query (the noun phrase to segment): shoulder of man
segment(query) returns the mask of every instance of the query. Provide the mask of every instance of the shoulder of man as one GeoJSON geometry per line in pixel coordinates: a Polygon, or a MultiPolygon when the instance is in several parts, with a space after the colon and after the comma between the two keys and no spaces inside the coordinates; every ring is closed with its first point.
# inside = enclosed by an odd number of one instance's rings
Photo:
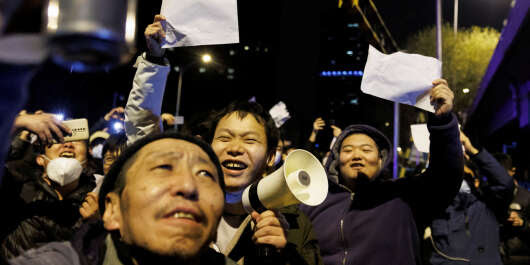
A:
{"type": "Polygon", "coordinates": [[[70,242],[64,241],[66,242],[52,242],[45,245],[39,248],[29,250],[17,257],[8,261],[9,265],[24,265],[28,264],[35,265],[80,265],[79,257],[77,253],[73,247],[70,242]]]}

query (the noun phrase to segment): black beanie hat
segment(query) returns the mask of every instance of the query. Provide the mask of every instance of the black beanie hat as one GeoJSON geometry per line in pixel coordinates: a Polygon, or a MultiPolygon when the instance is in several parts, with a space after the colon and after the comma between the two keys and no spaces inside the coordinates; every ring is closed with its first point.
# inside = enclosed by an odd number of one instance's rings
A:
{"type": "Polygon", "coordinates": [[[104,178],[102,185],[99,192],[99,210],[102,216],[105,210],[105,196],[114,189],[117,178],[126,162],[137,152],[146,145],[154,141],[167,138],[170,138],[182,140],[198,145],[201,149],[205,151],[216,167],[219,178],[219,184],[224,193],[225,188],[224,177],[220,163],[216,155],[210,146],[199,138],[180,134],[171,130],[162,133],[150,135],[141,139],[136,141],[125,149],[111,167],[108,173],[104,178]]]}

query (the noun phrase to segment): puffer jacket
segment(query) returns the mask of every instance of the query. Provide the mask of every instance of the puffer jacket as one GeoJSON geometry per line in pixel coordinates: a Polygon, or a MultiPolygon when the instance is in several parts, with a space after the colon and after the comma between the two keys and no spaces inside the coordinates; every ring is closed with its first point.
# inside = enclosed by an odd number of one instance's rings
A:
{"type": "Polygon", "coordinates": [[[42,170],[35,168],[21,167],[17,160],[7,164],[7,170],[5,171],[0,193],[1,203],[0,209],[5,215],[0,220],[0,257],[7,259],[18,256],[26,250],[38,247],[46,243],[54,241],[61,241],[70,239],[75,231],[82,225],[82,218],[79,209],[86,196],[95,186],[95,177],[82,174],[78,188],[62,200],[58,199],[58,194],[41,178],[42,170]]]}
{"type": "Polygon", "coordinates": [[[371,181],[359,179],[353,192],[339,182],[338,166],[340,146],[345,138],[353,133],[363,132],[374,139],[383,157],[383,168],[388,165],[391,157],[391,145],[387,138],[374,128],[355,125],[347,127],[337,139],[326,165],[326,169],[330,183],[327,197],[321,205],[315,207],[303,206],[301,208],[311,220],[319,242],[323,260],[326,265],[344,264],[383,265],[392,264],[412,265],[421,263],[419,231],[435,213],[446,208],[456,194],[462,180],[463,168],[463,158],[457,121],[453,114],[442,117],[435,117],[431,115],[428,125],[431,143],[430,150],[430,167],[421,175],[394,180],[383,180],[380,175],[371,181]]]}

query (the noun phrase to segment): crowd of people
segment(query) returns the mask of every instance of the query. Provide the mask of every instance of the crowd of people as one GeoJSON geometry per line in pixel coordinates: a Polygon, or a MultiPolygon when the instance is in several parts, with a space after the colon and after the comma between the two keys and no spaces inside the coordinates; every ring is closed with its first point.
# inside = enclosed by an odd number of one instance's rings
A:
{"type": "Polygon", "coordinates": [[[430,93],[436,112],[429,114],[427,125],[430,133],[429,167],[417,169],[420,173],[393,180],[387,171],[395,148],[384,133],[367,124],[353,124],[342,129],[319,118],[315,120],[311,134],[304,147],[320,158],[327,174],[329,184],[327,198],[318,206],[298,205],[247,213],[242,204],[242,191],[280,166],[295,146],[284,139],[268,111],[257,102],[235,101],[211,113],[204,121],[186,125],[179,133],[169,128],[175,122],[173,115],[161,113],[162,102],[170,65],[160,45],[165,34],[162,24],[165,18],[158,14],[145,31],[148,50],[138,57],[133,84],[126,106],[114,108],[91,127],[89,138],[80,140],[64,140],[73,132],[52,114],[40,111],[33,113],[22,111],[15,117],[10,134],[10,146],[6,153],[0,193],[3,216],[0,220],[0,261],[7,264],[284,264],[330,265],[341,264],[530,264],[530,192],[517,183],[509,157],[479,148],[460,130],[456,116],[452,113],[454,95],[444,79],[433,80],[430,93]],[[333,138],[327,153],[321,155],[313,148],[317,135],[326,125],[333,129],[333,138]],[[114,121],[124,126],[122,131],[111,127],[114,121]]]}

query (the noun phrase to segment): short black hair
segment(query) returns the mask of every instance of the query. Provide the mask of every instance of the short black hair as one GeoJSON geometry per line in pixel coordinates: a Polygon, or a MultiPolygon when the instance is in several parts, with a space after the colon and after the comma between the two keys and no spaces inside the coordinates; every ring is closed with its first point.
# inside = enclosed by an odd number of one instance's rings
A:
{"type": "Polygon", "coordinates": [[[210,146],[199,138],[178,133],[173,130],[171,130],[161,133],[153,134],[138,140],[125,149],[111,167],[108,173],[104,178],[99,194],[99,210],[102,216],[105,210],[105,198],[108,193],[115,192],[121,194],[126,184],[126,173],[135,160],[137,152],[146,145],[157,140],[168,138],[183,140],[194,144],[198,146],[209,155],[208,156],[215,166],[218,174],[219,184],[223,193],[225,190],[224,177],[219,160],[210,146]]]}
{"type": "Polygon", "coordinates": [[[276,149],[280,136],[280,132],[271,116],[259,103],[244,101],[233,101],[224,108],[220,110],[212,112],[207,120],[202,124],[202,128],[206,128],[205,132],[202,136],[208,143],[212,143],[216,128],[220,120],[229,114],[236,113],[240,119],[244,119],[247,115],[251,115],[264,127],[267,139],[267,156],[270,156],[276,149]]]}
{"type": "Polygon", "coordinates": [[[121,153],[126,147],[127,138],[125,134],[126,133],[121,133],[117,134],[111,134],[109,138],[106,139],[104,144],[103,146],[102,153],[103,157],[109,150],[112,153],[116,152],[121,153]]]}

